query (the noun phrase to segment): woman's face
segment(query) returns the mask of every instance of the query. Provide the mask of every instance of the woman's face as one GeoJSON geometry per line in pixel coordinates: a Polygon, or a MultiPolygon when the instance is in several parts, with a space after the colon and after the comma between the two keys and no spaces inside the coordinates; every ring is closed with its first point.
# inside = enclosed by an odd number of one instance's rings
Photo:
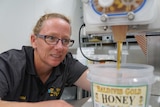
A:
{"type": "MultiPolygon", "coordinates": [[[[64,59],[68,51],[68,46],[64,46],[61,41],[62,40],[59,40],[57,44],[55,45],[51,45],[47,44],[43,38],[41,38],[34,36],[35,37],[31,37],[31,39],[32,45],[35,50],[34,55],[35,53],[35,60],[39,61],[37,62],[43,64],[47,64],[49,66],[54,67],[60,64],[64,59]]],[[[43,23],[41,31],[38,33],[41,35],[47,35],[56,37],[60,39],[65,39],[70,39],[71,32],[71,28],[69,22],[68,24],[65,20],[58,18],[52,18],[47,20],[43,23]]]]}

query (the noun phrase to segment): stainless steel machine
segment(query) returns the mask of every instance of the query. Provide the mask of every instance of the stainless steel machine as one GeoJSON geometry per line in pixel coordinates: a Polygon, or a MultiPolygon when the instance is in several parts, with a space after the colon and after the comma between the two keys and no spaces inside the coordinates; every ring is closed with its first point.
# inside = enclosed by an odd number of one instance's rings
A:
{"type": "MultiPolygon", "coordinates": [[[[160,68],[158,67],[160,60],[160,58],[158,58],[158,54],[160,51],[158,48],[159,46],[159,42],[158,42],[160,34],[160,20],[159,22],[160,16],[160,1],[158,0],[82,0],[83,6],[83,15],[84,19],[85,27],[83,27],[83,32],[81,35],[108,34],[112,34],[112,28],[113,26],[122,25],[127,25],[128,27],[126,36],[130,34],[135,35],[145,35],[146,38],[143,38],[144,39],[146,39],[146,45],[141,48],[146,48],[146,52],[147,58],[148,63],[155,66],[155,68],[160,68]]],[[[144,45],[142,44],[138,42],[140,46],[141,45],[144,45]]],[[[140,39],[142,39],[142,38],[138,38],[137,41],[140,39]]],[[[141,41],[145,42],[142,40],[141,40],[141,41]]],[[[113,38],[114,40],[114,35],[113,38]]]]}

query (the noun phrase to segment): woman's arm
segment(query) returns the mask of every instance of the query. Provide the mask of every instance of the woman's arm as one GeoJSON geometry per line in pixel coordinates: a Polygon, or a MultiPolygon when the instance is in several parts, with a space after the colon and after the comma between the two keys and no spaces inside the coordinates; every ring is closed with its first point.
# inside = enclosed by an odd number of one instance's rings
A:
{"type": "Polygon", "coordinates": [[[74,84],[79,87],[87,91],[90,91],[91,90],[90,85],[90,83],[87,79],[87,73],[89,72],[88,68],[80,77],[74,84]]]}
{"type": "Polygon", "coordinates": [[[1,99],[0,103],[0,107],[73,107],[73,106],[62,100],[55,100],[45,101],[32,103],[30,102],[17,102],[3,101],[1,99]]]}

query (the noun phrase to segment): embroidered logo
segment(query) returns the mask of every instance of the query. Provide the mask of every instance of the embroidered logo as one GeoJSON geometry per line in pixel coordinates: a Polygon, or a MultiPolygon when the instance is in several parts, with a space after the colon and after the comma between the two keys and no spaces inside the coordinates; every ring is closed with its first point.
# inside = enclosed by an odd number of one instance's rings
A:
{"type": "Polygon", "coordinates": [[[56,96],[56,97],[60,94],[60,90],[62,89],[58,88],[54,88],[52,87],[48,89],[48,94],[51,96],[56,96]]]}
{"type": "Polygon", "coordinates": [[[23,101],[26,101],[26,96],[20,96],[19,99],[23,101]]]}

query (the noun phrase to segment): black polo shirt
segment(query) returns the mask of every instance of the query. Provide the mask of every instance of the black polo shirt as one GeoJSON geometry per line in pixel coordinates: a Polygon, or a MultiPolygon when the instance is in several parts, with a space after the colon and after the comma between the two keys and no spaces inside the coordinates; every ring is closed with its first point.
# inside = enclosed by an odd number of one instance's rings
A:
{"type": "Polygon", "coordinates": [[[72,57],[71,53],[68,53],[65,58],[63,62],[58,66],[53,68],[53,71],[46,83],[44,85],[36,73],[34,65],[34,56],[33,51],[34,51],[32,47],[28,47],[24,46],[23,45],[22,50],[17,50],[13,49],[8,51],[1,54],[0,55],[0,96],[2,100],[13,101],[38,102],[37,101],[51,100],[58,99],[60,98],[66,84],[68,85],[72,85],[81,75],[87,68],[87,67],[83,65],[78,61],[72,57]]]}

